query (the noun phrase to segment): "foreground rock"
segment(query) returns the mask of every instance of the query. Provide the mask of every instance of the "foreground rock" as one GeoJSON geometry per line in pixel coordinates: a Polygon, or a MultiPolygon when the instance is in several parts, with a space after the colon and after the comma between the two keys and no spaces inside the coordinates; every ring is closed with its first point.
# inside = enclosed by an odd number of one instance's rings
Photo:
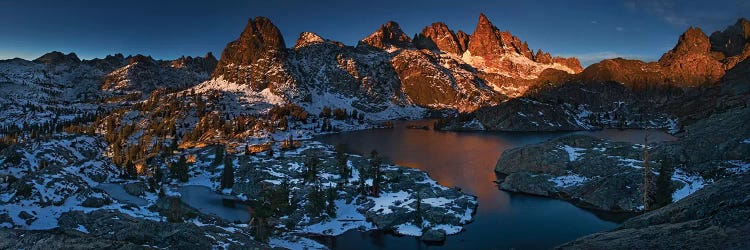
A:
{"type": "Polygon", "coordinates": [[[241,230],[231,230],[210,225],[198,226],[192,223],[169,223],[140,219],[115,211],[97,210],[90,213],[86,213],[78,211],[64,213],[59,219],[59,228],[42,231],[33,231],[0,229],[0,248],[5,249],[124,249],[157,248],[184,249],[211,249],[217,247],[251,249],[271,248],[264,244],[253,241],[249,235],[241,230]]]}
{"type": "Polygon", "coordinates": [[[750,195],[750,175],[744,175],[724,179],[708,186],[680,201],[662,208],[631,219],[613,231],[593,234],[562,245],[559,249],[745,249],[750,248],[750,195]]]}
{"type": "MultiPolygon", "coordinates": [[[[535,145],[507,150],[500,158],[495,169],[496,173],[505,177],[499,185],[502,190],[566,199],[580,206],[608,211],[631,212],[642,210],[643,206],[642,197],[643,175],[642,146],[624,142],[614,142],[583,135],[574,135],[535,145]]],[[[682,184],[675,183],[680,189],[682,184]]]]}

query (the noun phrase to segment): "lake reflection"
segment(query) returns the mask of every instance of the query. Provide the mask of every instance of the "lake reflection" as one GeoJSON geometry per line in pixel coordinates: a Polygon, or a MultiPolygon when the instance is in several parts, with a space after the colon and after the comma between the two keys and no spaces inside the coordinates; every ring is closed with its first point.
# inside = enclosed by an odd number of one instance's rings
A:
{"type": "MultiPolygon", "coordinates": [[[[407,122],[396,122],[393,129],[377,129],[322,136],[319,140],[334,145],[341,144],[351,153],[369,155],[370,150],[375,150],[396,164],[425,170],[434,179],[443,185],[460,187],[466,192],[478,196],[479,206],[474,222],[465,227],[465,232],[449,237],[443,246],[428,246],[413,237],[399,237],[379,232],[361,232],[351,231],[326,242],[330,247],[344,249],[383,249],[426,248],[467,249],[548,248],[584,235],[614,228],[622,218],[605,214],[596,215],[591,212],[576,207],[564,201],[524,195],[518,195],[498,190],[495,180],[494,166],[503,151],[510,148],[536,143],[575,132],[531,133],[466,132],[447,132],[406,128],[407,122]]],[[[643,130],[603,130],[601,131],[578,132],[620,141],[642,142],[643,130]]],[[[670,140],[674,138],[660,131],[651,131],[650,141],[670,140]]],[[[431,125],[433,121],[418,121],[407,124],[431,125]]]]}

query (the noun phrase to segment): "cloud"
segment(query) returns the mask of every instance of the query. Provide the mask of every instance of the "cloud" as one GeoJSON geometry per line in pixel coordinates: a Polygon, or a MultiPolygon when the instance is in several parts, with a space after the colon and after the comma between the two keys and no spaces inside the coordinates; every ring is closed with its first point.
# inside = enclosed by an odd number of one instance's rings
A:
{"type": "Polygon", "coordinates": [[[594,20],[589,23],[593,24],[598,24],[598,21],[594,20]]]}
{"type": "Polygon", "coordinates": [[[663,0],[623,0],[623,6],[629,11],[646,13],[657,17],[666,23],[683,28],[690,26],[704,25],[708,25],[712,28],[716,28],[723,27],[733,22],[738,18],[750,13],[750,3],[740,0],[714,0],[713,2],[703,1],[685,1],[663,0]]]}
{"type": "Polygon", "coordinates": [[[668,23],[675,25],[682,26],[686,26],[688,22],[687,18],[678,14],[679,12],[678,7],[674,1],[670,0],[627,0],[623,2],[627,9],[633,11],[644,11],[651,14],[658,16],[668,23]]]}
{"type": "Polygon", "coordinates": [[[615,28],[618,32],[620,32],[624,31],[624,28],[619,26],[615,28]]]}
{"type": "Polygon", "coordinates": [[[594,63],[600,62],[601,60],[608,59],[616,58],[620,57],[621,58],[641,60],[646,61],[651,61],[655,59],[650,56],[634,54],[623,54],[615,52],[609,51],[600,52],[577,54],[573,54],[561,55],[567,57],[574,57],[578,58],[582,65],[582,66],[586,67],[594,63]]]}

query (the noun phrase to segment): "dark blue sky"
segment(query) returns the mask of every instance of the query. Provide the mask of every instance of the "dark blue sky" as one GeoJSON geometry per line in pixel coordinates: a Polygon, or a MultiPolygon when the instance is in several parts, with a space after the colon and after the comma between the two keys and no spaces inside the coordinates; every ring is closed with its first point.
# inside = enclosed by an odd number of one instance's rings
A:
{"type": "Polygon", "coordinates": [[[508,30],[527,42],[532,49],[542,48],[556,55],[578,56],[585,65],[601,59],[619,56],[651,60],[655,60],[664,52],[674,46],[678,36],[689,26],[697,26],[709,33],[734,23],[739,16],[750,17],[750,1],[739,0],[685,1],[642,1],[638,0],[616,1],[585,0],[567,1],[414,0],[342,1],[287,0],[269,1],[166,1],[146,0],[111,1],[44,1],[28,0],[16,1],[0,0],[0,59],[18,57],[32,59],[52,50],[77,53],[81,58],[94,58],[116,53],[152,55],[156,58],[169,59],[185,55],[202,55],[211,50],[218,57],[226,43],[237,38],[250,17],[267,16],[280,28],[288,45],[292,46],[301,31],[313,31],[328,39],[338,40],[351,45],[389,20],[397,21],[408,34],[413,35],[432,22],[443,21],[455,30],[473,31],[480,12],[485,13],[494,24],[503,30],[508,30]]]}

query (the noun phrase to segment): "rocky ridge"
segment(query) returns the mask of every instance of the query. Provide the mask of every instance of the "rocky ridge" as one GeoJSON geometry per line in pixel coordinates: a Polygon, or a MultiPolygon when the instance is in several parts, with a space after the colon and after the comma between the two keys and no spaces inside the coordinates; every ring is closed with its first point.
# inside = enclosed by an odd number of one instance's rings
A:
{"type": "Polygon", "coordinates": [[[396,22],[390,21],[363,39],[354,47],[325,39],[311,32],[303,32],[292,49],[285,48],[280,32],[267,18],[259,17],[250,20],[238,39],[228,44],[212,77],[205,85],[218,86],[220,82],[250,86],[250,91],[255,93],[268,91],[288,102],[300,104],[315,113],[320,111],[312,103],[331,102],[327,96],[338,96],[342,106],[369,112],[380,112],[387,109],[408,106],[435,109],[471,111],[483,106],[492,105],[523,92],[531,79],[537,78],[544,69],[553,68],[575,73],[582,69],[576,59],[554,58],[540,50],[534,55],[522,41],[508,32],[501,32],[482,14],[476,30],[472,36],[460,31],[455,33],[442,23],[436,23],[427,27],[412,39],[404,33],[396,22]],[[519,86],[513,79],[518,79],[523,86],[519,86]],[[476,55],[465,57],[473,51],[476,55]]]}
{"type": "Polygon", "coordinates": [[[726,43],[747,42],[736,35],[748,21],[740,18],[739,22],[723,31],[715,32],[712,40],[697,28],[691,28],[681,35],[675,48],[664,54],[658,62],[646,62],[619,58],[603,60],[588,67],[578,74],[571,75],[561,71],[547,70],[540,75],[523,96],[493,106],[480,108],[473,112],[443,121],[440,128],[452,130],[550,131],[569,130],[582,130],[602,128],[665,128],[675,132],[685,125],[707,116],[705,112],[720,107],[742,105],[741,95],[726,95],[722,83],[728,82],[729,76],[737,80],[737,73],[746,71],[747,65],[741,61],[748,56],[734,49],[728,51],[726,43]],[[736,37],[727,41],[728,36],[736,37]]]}

